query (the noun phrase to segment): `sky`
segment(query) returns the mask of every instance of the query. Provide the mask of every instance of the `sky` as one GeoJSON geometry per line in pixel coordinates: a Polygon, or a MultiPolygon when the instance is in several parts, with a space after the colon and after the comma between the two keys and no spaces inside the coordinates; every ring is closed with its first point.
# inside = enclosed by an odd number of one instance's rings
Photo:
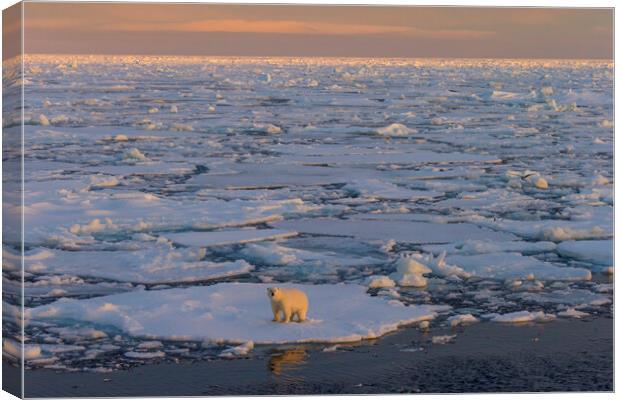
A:
{"type": "Polygon", "coordinates": [[[196,55],[269,56],[401,57],[540,58],[609,59],[613,58],[613,13],[611,9],[505,8],[374,6],[319,6],[182,4],[62,3],[25,3],[24,26],[24,44],[26,53],[196,55]]]}

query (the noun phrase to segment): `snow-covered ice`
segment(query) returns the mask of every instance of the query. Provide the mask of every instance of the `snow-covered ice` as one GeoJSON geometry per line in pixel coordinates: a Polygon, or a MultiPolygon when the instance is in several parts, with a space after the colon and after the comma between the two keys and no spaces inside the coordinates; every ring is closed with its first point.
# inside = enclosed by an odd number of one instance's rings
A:
{"type": "MultiPolygon", "coordinates": [[[[415,320],[435,338],[434,327],[479,321],[532,321],[606,314],[613,310],[613,217],[614,198],[613,149],[613,63],[603,61],[501,60],[448,60],[91,56],[25,56],[25,80],[5,65],[4,83],[14,90],[24,83],[25,204],[22,210],[18,176],[4,176],[3,230],[3,318],[8,333],[3,344],[4,353],[15,359],[21,335],[19,296],[21,291],[20,218],[24,212],[27,368],[110,370],[122,365],[161,361],[170,357],[217,358],[252,357],[260,343],[354,340],[378,336],[415,320]],[[310,294],[310,321],[306,324],[270,325],[265,286],[299,284],[310,294]],[[455,307],[436,322],[427,323],[445,303],[455,307]],[[337,307],[330,315],[327,310],[328,300],[337,307]],[[188,337],[205,343],[184,342],[188,337]]],[[[3,166],[19,168],[21,115],[9,115],[3,121],[3,166]]]]}
{"type": "Polygon", "coordinates": [[[613,240],[583,240],[581,241],[567,241],[559,243],[557,249],[558,253],[562,256],[601,265],[608,266],[613,264],[613,240]]]}
{"type": "Polygon", "coordinates": [[[524,279],[557,280],[591,280],[591,273],[588,269],[572,267],[565,267],[538,260],[530,256],[524,256],[519,253],[509,252],[505,253],[487,253],[475,255],[450,255],[446,257],[446,262],[460,267],[472,275],[487,278],[493,278],[502,280],[519,278],[524,279]]]}
{"type": "Polygon", "coordinates": [[[514,299],[518,299],[524,302],[544,304],[546,303],[572,305],[598,305],[607,304],[611,302],[609,297],[583,289],[564,289],[541,293],[521,293],[508,296],[514,299]]]}
{"type": "Polygon", "coordinates": [[[433,344],[447,344],[453,342],[456,337],[456,335],[441,335],[437,336],[432,336],[431,340],[433,344]]]}
{"type": "Polygon", "coordinates": [[[363,240],[376,240],[393,239],[399,242],[414,243],[446,243],[468,239],[480,239],[509,240],[515,237],[512,235],[485,229],[474,224],[464,223],[447,224],[437,223],[402,221],[392,221],[379,225],[374,219],[299,219],[282,221],[272,224],[280,229],[290,229],[301,233],[356,237],[363,240]]]}
{"type": "Polygon", "coordinates": [[[250,261],[258,262],[263,264],[280,265],[306,265],[318,267],[335,267],[342,265],[377,264],[382,262],[382,260],[369,257],[354,257],[353,255],[345,253],[341,254],[330,251],[312,251],[288,247],[274,243],[267,243],[263,244],[251,244],[244,247],[238,254],[250,261]]]}
{"type": "Polygon", "coordinates": [[[449,321],[451,326],[454,327],[461,325],[465,325],[473,323],[480,321],[479,320],[471,314],[460,314],[448,318],[448,322],[449,321]]]}
{"type": "Polygon", "coordinates": [[[534,312],[526,311],[518,311],[511,313],[496,315],[491,318],[491,321],[495,322],[508,323],[540,322],[548,322],[554,320],[556,317],[552,314],[547,314],[541,311],[534,312]]]}
{"type": "Polygon", "coordinates": [[[557,313],[558,316],[568,318],[577,318],[577,319],[586,317],[590,315],[588,313],[577,310],[573,308],[569,308],[565,310],[557,313]]]}
{"type": "Polygon", "coordinates": [[[161,283],[196,282],[246,274],[254,269],[252,265],[244,260],[218,262],[203,260],[203,254],[200,249],[182,248],[174,248],[171,244],[164,241],[150,243],[139,250],[120,250],[114,251],[104,250],[82,251],[75,252],[62,250],[33,250],[33,255],[38,255],[38,261],[26,262],[25,271],[36,273],[67,274],[80,277],[95,277],[124,282],[156,284],[161,283]]]}
{"type": "Polygon", "coordinates": [[[326,342],[349,342],[378,337],[395,330],[400,326],[434,318],[437,312],[447,308],[427,305],[411,306],[390,303],[378,297],[372,297],[366,294],[366,287],[352,284],[328,285],[279,285],[298,288],[307,294],[310,303],[307,322],[286,324],[273,322],[266,290],[271,284],[222,283],[217,285],[157,291],[139,291],[84,300],[64,300],[29,310],[29,319],[47,321],[76,320],[123,330],[133,336],[173,340],[197,340],[227,343],[245,343],[251,341],[256,344],[277,343],[326,342]]]}
{"type": "Polygon", "coordinates": [[[402,257],[394,262],[395,272],[390,275],[390,278],[394,280],[398,285],[403,286],[422,287],[427,286],[428,282],[427,278],[424,275],[432,272],[432,270],[425,265],[421,263],[414,258],[406,257],[402,257]]]}
{"type": "Polygon", "coordinates": [[[394,281],[389,277],[384,275],[374,275],[367,278],[366,282],[369,288],[390,288],[395,286],[396,285],[394,281]]]}
{"type": "Polygon", "coordinates": [[[266,229],[262,230],[252,229],[245,229],[241,230],[212,231],[208,232],[186,232],[165,234],[165,236],[172,241],[187,246],[201,247],[220,246],[225,245],[246,243],[285,238],[295,236],[296,232],[285,231],[274,229],[266,229]]]}
{"type": "Polygon", "coordinates": [[[377,129],[377,133],[382,136],[405,136],[417,133],[417,130],[408,127],[402,124],[398,123],[393,123],[388,126],[377,129]]]}
{"type": "Polygon", "coordinates": [[[556,243],[543,241],[537,242],[513,241],[470,240],[462,242],[456,242],[444,245],[426,245],[422,246],[422,250],[435,254],[440,254],[445,251],[448,254],[456,254],[469,255],[504,252],[517,252],[526,255],[536,254],[555,251],[556,247],[556,243]]]}

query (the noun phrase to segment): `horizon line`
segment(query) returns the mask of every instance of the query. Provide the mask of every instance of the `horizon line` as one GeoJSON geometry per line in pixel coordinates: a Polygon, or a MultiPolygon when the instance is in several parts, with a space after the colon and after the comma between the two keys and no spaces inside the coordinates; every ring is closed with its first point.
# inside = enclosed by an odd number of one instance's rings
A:
{"type": "Polygon", "coordinates": [[[142,53],[46,53],[32,52],[22,54],[3,60],[3,62],[22,56],[47,56],[86,57],[121,57],[125,56],[140,57],[168,57],[181,58],[185,57],[218,58],[236,58],[257,59],[255,58],[288,59],[298,58],[305,59],[353,59],[366,60],[370,59],[389,60],[493,60],[516,61],[522,60],[539,61],[583,61],[610,62],[614,63],[615,58],[555,58],[533,57],[474,57],[452,56],[436,57],[438,56],[415,56],[411,57],[405,56],[396,57],[382,56],[345,56],[295,55],[234,55],[212,54],[164,54],[142,53]]]}

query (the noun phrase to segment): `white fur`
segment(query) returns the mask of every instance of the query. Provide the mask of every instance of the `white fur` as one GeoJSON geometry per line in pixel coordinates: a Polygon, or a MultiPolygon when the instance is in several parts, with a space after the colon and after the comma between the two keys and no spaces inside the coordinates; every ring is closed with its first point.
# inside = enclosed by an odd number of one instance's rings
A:
{"type": "Polygon", "coordinates": [[[289,323],[296,313],[298,322],[303,322],[306,318],[309,303],[306,294],[301,290],[293,288],[275,288],[267,288],[268,296],[271,302],[272,311],[274,316],[273,321],[289,323]],[[279,319],[281,312],[283,315],[283,319],[279,319]]]}

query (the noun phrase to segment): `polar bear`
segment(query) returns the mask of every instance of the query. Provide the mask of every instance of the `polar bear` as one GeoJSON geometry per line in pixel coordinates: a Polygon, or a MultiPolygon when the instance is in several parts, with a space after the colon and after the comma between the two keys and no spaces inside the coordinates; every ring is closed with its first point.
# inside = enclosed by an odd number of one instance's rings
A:
{"type": "Polygon", "coordinates": [[[309,302],[305,293],[299,289],[291,288],[284,288],[272,287],[274,288],[267,288],[268,296],[271,302],[272,311],[274,316],[273,321],[283,322],[286,323],[290,322],[295,314],[297,315],[298,322],[305,322],[309,302]],[[279,320],[280,312],[283,312],[283,319],[279,320]]]}

